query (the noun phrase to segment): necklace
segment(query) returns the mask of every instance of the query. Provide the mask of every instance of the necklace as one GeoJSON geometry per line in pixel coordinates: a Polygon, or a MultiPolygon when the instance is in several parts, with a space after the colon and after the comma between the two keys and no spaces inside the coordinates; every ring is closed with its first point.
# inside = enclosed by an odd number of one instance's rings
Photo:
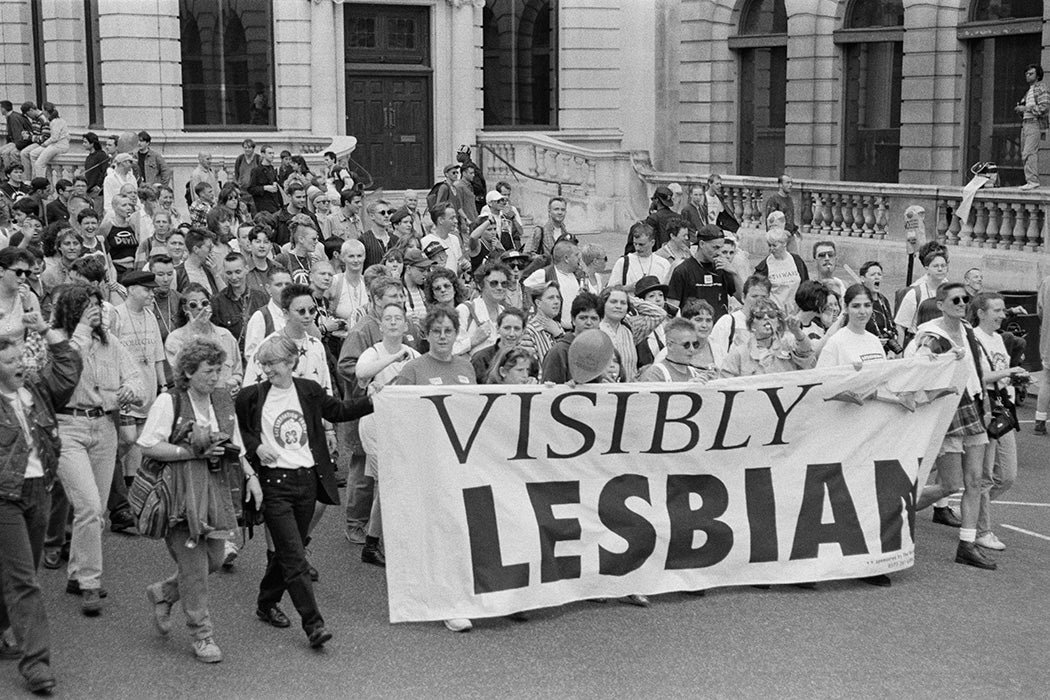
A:
{"type": "Polygon", "coordinates": [[[149,362],[148,351],[149,340],[148,335],[148,321],[145,310],[135,312],[125,304],[128,315],[128,326],[132,332],[133,338],[133,344],[138,352],[140,360],[144,366],[148,366],[149,362]],[[140,337],[139,330],[135,327],[139,324],[135,317],[142,315],[141,324],[142,335],[140,337]]]}
{"type": "Polygon", "coordinates": [[[171,329],[171,320],[173,313],[170,294],[166,294],[164,298],[166,303],[167,311],[167,316],[161,312],[156,297],[154,299],[154,307],[156,311],[155,315],[157,318],[161,327],[162,337],[166,337],[169,333],[171,329]]]}

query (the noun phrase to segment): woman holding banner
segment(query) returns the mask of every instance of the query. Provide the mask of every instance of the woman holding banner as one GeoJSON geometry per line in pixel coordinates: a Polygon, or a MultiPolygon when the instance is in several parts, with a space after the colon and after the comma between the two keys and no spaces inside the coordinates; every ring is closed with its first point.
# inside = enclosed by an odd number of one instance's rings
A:
{"type": "Polygon", "coordinates": [[[817,363],[818,368],[852,364],[859,369],[862,363],[877,360],[886,360],[886,354],[878,337],[865,329],[873,313],[873,302],[871,293],[863,284],[854,284],[847,289],[844,296],[845,309],[838,329],[825,339],[817,363]]]}
{"type": "Polygon", "coordinates": [[[746,344],[734,345],[730,350],[721,369],[721,376],[748,376],[813,368],[816,359],[810,340],[803,331],[797,318],[789,317],[785,320],[783,313],[774,301],[766,299],[757,301],[752,307],[748,315],[748,329],[751,335],[746,344]]]}
{"type": "Polygon", "coordinates": [[[969,298],[963,283],[949,283],[940,284],[936,294],[937,305],[943,316],[918,326],[914,341],[906,348],[905,356],[953,353],[967,364],[967,382],[954,417],[945,436],[936,462],[940,483],[926,486],[916,504],[917,512],[962,488],[960,538],[955,562],[989,570],[997,569],[997,564],[976,543],[978,517],[980,508],[982,471],[988,438],[982,416],[983,373],[979,361],[981,350],[972,329],[964,321],[969,298]]]}
{"type": "MultiPolygon", "coordinates": [[[[423,322],[423,332],[429,344],[429,352],[405,364],[394,383],[400,385],[460,385],[475,384],[475,370],[469,361],[462,356],[453,354],[453,349],[460,331],[460,316],[456,310],[451,310],[444,306],[436,306],[429,311],[423,322]]],[[[444,620],[445,627],[453,632],[466,632],[472,629],[472,621],[465,618],[444,620]]]]}

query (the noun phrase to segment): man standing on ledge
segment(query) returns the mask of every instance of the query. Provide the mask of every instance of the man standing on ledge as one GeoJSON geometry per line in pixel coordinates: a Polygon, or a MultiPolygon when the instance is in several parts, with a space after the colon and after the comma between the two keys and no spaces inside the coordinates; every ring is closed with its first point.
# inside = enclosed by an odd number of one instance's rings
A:
{"type": "Polygon", "coordinates": [[[1048,111],[1050,111],[1050,93],[1042,82],[1043,70],[1039,65],[1033,64],[1026,67],[1025,77],[1029,87],[1023,99],[1015,108],[1015,112],[1022,116],[1021,136],[1022,158],[1026,183],[1020,189],[1027,190],[1039,188],[1038,151],[1048,128],[1048,111]]]}
{"type": "Polygon", "coordinates": [[[788,252],[799,254],[799,246],[801,238],[795,217],[794,204],[790,194],[793,184],[792,178],[785,173],[778,178],[779,188],[765,200],[764,206],[763,219],[768,221],[769,216],[773,211],[778,211],[784,214],[785,220],[783,227],[789,234],[788,252]]]}

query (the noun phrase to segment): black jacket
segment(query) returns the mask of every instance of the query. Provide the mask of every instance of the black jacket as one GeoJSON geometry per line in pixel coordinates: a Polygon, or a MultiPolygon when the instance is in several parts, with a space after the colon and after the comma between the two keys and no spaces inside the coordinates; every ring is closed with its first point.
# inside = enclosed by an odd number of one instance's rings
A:
{"type": "MultiPolygon", "coordinates": [[[[339,401],[324,391],[322,387],[314,381],[302,378],[292,378],[307,426],[308,441],[315,463],[315,473],[317,480],[317,501],[330,505],[338,505],[339,499],[334,468],[325,438],[325,430],[322,420],[333,422],[344,422],[358,419],[373,412],[370,398],[355,398],[339,401]]],[[[243,388],[236,397],[236,411],[248,461],[257,470],[262,467],[256,452],[261,443],[262,411],[271,386],[269,380],[243,388]]]]}

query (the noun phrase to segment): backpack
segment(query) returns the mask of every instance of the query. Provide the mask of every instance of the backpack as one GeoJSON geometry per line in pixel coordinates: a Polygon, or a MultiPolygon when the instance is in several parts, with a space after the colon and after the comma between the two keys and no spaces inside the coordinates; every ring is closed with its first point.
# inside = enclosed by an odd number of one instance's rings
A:
{"type": "Polygon", "coordinates": [[[191,189],[191,182],[188,180],[185,185],[185,200],[188,207],[193,205],[193,201],[191,189]]]}
{"type": "MultiPolygon", "coordinates": [[[[137,530],[146,538],[161,539],[167,534],[169,523],[169,516],[172,510],[172,499],[170,483],[164,477],[167,463],[144,457],[128,489],[127,498],[131,513],[135,517],[137,530]]],[[[173,406],[173,417],[171,429],[169,433],[169,441],[175,443],[178,439],[174,434],[178,423],[182,404],[183,392],[177,391],[172,394],[173,406]]]]}
{"type": "Polygon", "coordinates": [[[438,194],[442,185],[446,184],[444,180],[436,182],[428,192],[426,198],[428,209],[432,208],[438,204],[438,194]]]}
{"type": "Polygon", "coordinates": [[[261,311],[264,323],[264,338],[269,337],[275,330],[272,313],[267,305],[262,307],[260,310],[261,311]]]}

